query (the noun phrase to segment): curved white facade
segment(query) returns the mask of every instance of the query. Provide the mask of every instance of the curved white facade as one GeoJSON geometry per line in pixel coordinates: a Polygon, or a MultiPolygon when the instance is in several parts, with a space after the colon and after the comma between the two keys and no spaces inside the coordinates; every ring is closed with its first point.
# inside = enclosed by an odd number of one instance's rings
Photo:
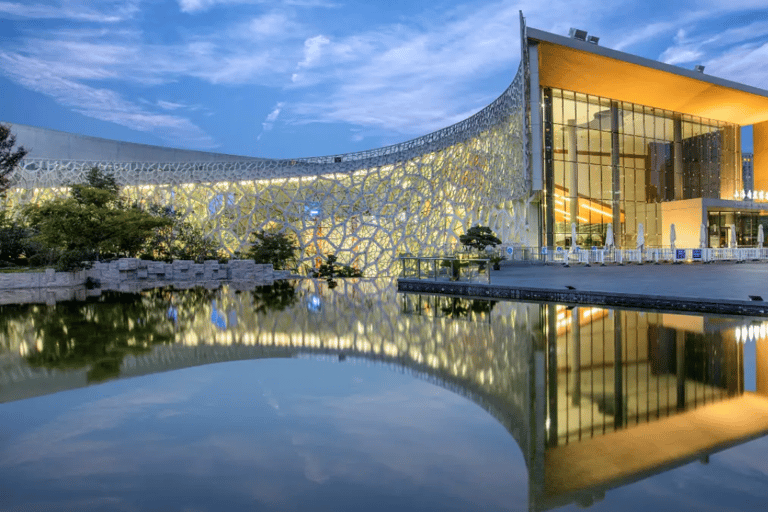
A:
{"type": "Polygon", "coordinates": [[[521,243],[527,235],[527,205],[530,189],[526,163],[522,65],[511,85],[496,101],[466,120],[423,137],[379,149],[342,155],[284,160],[239,157],[118,142],[21,126],[12,128],[19,144],[32,150],[14,176],[8,199],[10,205],[41,201],[66,192],[67,184],[82,182],[87,171],[95,165],[115,175],[127,195],[142,202],[172,205],[231,252],[246,248],[250,231],[283,230],[296,234],[300,247],[299,269],[315,266],[318,257],[332,254],[369,275],[393,274],[398,253],[431,254],[457,242],[458,236],[475,223],[489,225],[508,243],[521,243]]]}

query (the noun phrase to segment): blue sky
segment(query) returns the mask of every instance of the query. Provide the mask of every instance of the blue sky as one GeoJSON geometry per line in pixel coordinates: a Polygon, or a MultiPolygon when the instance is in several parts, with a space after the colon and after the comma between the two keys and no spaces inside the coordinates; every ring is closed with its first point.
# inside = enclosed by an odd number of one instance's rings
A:
{"type": "Polygon", "coordinates": [[[263,157],[298,157],[359,151],[404,141],[457,122],[488,104],[510,84],[519,63],[518,11],[522,9],[530,26],[565,35],[573,25],[600,37],[601,45],[688,68],[703,63],[708,74],[768,89],[768,11],[765,0],[622,1],[618,0],[433,1],[263,0],[0,0],[0,120],[135,142],[263,157]]]}

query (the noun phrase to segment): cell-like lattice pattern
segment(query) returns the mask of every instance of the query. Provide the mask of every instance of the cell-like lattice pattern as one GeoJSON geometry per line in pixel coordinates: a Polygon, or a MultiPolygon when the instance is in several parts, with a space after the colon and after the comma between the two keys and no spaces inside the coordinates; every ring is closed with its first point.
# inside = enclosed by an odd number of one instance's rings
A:
{"type": "Polygon", "coordinates": [[[332,254],[370,276],[394,274],[399,253],[436,254],[455,244],[459,235],[476,222],[491,226],[505,243],[519,243],[525,234],[530,187],[527,173],[523,99],[524,81],[522,65],[510,87],[490,105],[462,122],[414,140],[374,150],[333,156],[283,160],[244,158],[240,161],[168,163],[24,159],[7,198],[10,206],[45,200],[68,192],[67,184],[82,182],[88,169],[97,166],[114,174],[126,195],[144,204],[171,205],[231,252],[246,249],[252,230],[284,230],[295,234],[299,245],[299,271],[305,271],[317,265],[322,256],[332,254]]]}

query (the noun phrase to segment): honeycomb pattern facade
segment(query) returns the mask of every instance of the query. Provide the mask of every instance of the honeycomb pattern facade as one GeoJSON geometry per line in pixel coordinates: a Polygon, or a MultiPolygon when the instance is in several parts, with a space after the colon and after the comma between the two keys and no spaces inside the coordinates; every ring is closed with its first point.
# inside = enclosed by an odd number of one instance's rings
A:
{"type": "Polygon", "coordinates": [[[333,156],[283,160],[244,158],[240,161],[163,163],[159,162],[71,161],[27,158],[22,163],[7,198],[9,206],[42,201],[68,192],[67,184],[82,182],[87,171],[94,165],[114,174],[127,196],[144,204],[171,205],[230,252],[246,249],[252,230],[283,230],[295,234],[299,244],[299,269],[305,271],[317,265],[321,256],[336,254],[340,262],[350,264],[370,276],[393,275],[397,270],[397,254],[437,254],[456,243],[459,235],[476,222],[491,226],[506,244],[520,242],[525,234],[527,207],[530,201],[524,111],[524,74],[521,67],[511,85],[499,98],[470,118],[434,133],[407,142],[370,151],[333,156]]]}

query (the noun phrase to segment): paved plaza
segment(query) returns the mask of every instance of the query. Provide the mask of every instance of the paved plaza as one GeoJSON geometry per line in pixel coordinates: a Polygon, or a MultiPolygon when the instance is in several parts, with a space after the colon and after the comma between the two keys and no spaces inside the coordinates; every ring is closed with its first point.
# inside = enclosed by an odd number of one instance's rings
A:
{"type": "Polygon", "coordinates": [[[680,264],[636,264],[599,266],[572,265],[566,268],[561,264],[537,265],[509,265],[491,273],[490,286],[486,281],[477,282],[400,278],[397,289],[404,292],[447,294],[511,300],[552,302],[600,305],[614,307],[643,308],[721,314],[768,316],[768,262],[750,262],[741,263],[731,262],[680,264]]]}
{"type": "Polygon", "coordinates": [[[580,265],[565,267],[560,264],[539,265],[507,266],[498,271],[492,271],[490,284],[514,287],[546,289],[559,291],[569,290],[569,286],[581,291],[657,296],[709,300],[750,301],[750,296],[760,296],[768,302],[768,262],[753,262],[737,263],[725,262],[704,264],[628,264],[623,266],[613,265],[587,267],[580,265]]]}

